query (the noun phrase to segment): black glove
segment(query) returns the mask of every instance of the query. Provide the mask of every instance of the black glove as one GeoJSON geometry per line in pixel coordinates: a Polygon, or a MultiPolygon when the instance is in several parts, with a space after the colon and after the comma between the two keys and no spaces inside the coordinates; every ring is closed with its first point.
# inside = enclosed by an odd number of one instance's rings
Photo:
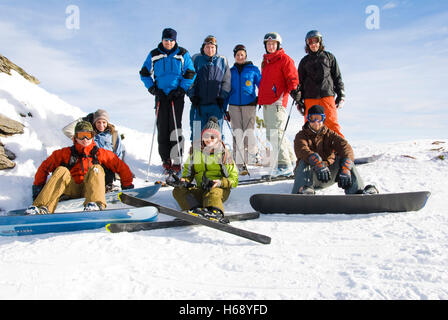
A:
{"type": "Polygon", "coordinates": [[[290,91],[290,95],[295,102],[301,101],[302,98],[302,94],[300,90],[298,89],[300,88],[296,88],[296,89],[290,91]]]}
{"type": "Polygon", "coordinates": [[[89,121],[87,122],[93,123],[94,117],[94,113],[90,113],[85,117],[83,117],[84,122],[85,121],[89,121]]]}
{"type": "Polygon", "coordinates": [[[222,109],[223,109],[224,105],[224,101],[225,99],[221,97],[217,97],[216,100],[218,106],[222,109]]]}
{"type": "Polygon", "coordinates": [[[33,201],[34,201],[42,190],[44,186],[44,184],[42,185],[32,185],[32,197],[33,201]]]}
{"type": "Polygon", "coordinates": [[[153,86],[148,89],[149,93],[160,98],[164,96],[165,96],[165,95],[164,91],[158,88],[156,84],[153,85],[153,86]]]}
{"type": "Polygon", "coordinates": [[[200,97],[196,96],[192,96],[194,97],[190,97],[190,100],[193,106],[199,106],[200,104],[200,97]]]}
{"type": "Polygon", "coordinates": [[[203,180],[202,178],[201,188],[206,191],[210,191],[214,184],[213,180],[211,180],[204,175],[203,180]]]}
{"type": "Polygon", "coordinates": [[[124,190],[134,189],[134,186],[135,185],[131,184],[127,186],[123,186],[122,184],[121,189],[124,190]]]}
{"type": "Polygon", "coordinates": [[[305,112],[306,108],[304,103],[303,100],[299,100],[301,101],[296,102],[297,109],[300,113],[300,114],[304,116],[305,114],[305,112]]]}
{"type": "Polygon", "coordinates": [[[182,87],[177,87],[177,88],[172,90],[168,95],[168,99],[171,101],[173,101],[184,96],[186,92],[185,91],[182,87]]]}
{"type": "Polygon", "coordinates": [[[325,183],[331,180],[331,173],[329,169],[323,162],[321,157],[317,153],[313,153],[313,154],[309,156],[308,160],[313,169],[316,173],[317,177],[318,180],[324,183],[325,183]]]}
{"type": "Polygon", "coordinates": [[[230,122],[231,121],[231,117],[229,111],[226,111],[224,114],[224,118],[225,120],[230,122]]]}
{"type": "Polygon", "coordinates": [[[302,98],[302,93],[299,88],[298,86],[297,89],[293,90],[291,90],[290,95],[296,104],[297,105],[297,109],[303,116],[305,113],[305,106],[304,102],[302,98]]]}
{"type": "Polygon", "coordinates": [[[353,167],[353,161],[347,158],[343,158],[345,159],[341,159],[341,167],[337,178],[338,182],[338,187],[345,189],[349,188],[352,184],[351,174],[351,170],[353,167]]]}

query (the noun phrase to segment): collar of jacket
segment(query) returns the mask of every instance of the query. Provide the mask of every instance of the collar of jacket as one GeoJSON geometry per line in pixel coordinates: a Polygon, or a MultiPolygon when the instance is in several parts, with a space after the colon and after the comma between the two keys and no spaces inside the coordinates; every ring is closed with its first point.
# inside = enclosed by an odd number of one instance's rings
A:
{"type": "Polygon", "coordinates": [[[250,61],[247,61],[242,64],[235,63],[233,67],[231,67],[237,69],[239,73],[241,73],[245,66],[249,65],[253,65],[254,64],[250,61]]]}
{"type": "Polygon", "coordinates": [[[76,142],[74,143],[75,147],[79,154],[82,154],[89,155],[94,147],[96,146],[96,144],[92,139],[92,143],[89,145],[85,147],[84,147],[80,144],[76,142]]]}
{"type": "Polygon", "coordinates": [[[285,54],[283,48],[280,49],[273,53],[270,53],[264,54],[263,59],[264,60],[263,62],[267,64],[273,63],[277,61],[281,58],[281,56],[285,54]]]}
{"type": "Polygon", "coordinates": [[[321,129],[318,131],[317,132],[313,129],[311,127],[309,124],[308,120],[303,126],[302,128],[303,130],[308,136],[313,137],[320,135],[322,135],[326,133],[328,129],[324,124],[321,129]]]}

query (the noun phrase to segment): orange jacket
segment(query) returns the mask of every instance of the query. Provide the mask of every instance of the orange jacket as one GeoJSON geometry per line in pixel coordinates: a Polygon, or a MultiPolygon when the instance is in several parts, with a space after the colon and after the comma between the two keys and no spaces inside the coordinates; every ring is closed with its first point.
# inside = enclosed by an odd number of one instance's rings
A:
{"type": "Polygon", "coordinates": [[[264,55],[262,65],[262,75],[259,87],[258,104],[263,105],[270,105],[277,101],[283,94],[282,105],[286,107],[287,105],[289,93],[291,90],[296,89],[299,83],[299,76],[293,60],[285,53],[283,49],[276,50],[276,52],[264,55]]]}
{"type": "MultiPolygon", "coordinates": [[[[48,175],[61,165],[66,166],[69,164],[71,155],[71,147],[66,147],[55,151],[40,165],[35,175],[34,185],[42,185],[46,183],[48,175]]],[[[133,175],[127,164],[120,159],[111,151],[101,148],[99,148],[97,152],[97,158],[100,164],[119,174],[120,176],[122,186],[131,186],[133,179],[133,175]]],[[[94,141],[90,145],[85,148],[76,142],[74,145],[79,155],[78,159],[74,165],[70,170],[71,176],[78,185],[83,182],[84,176],[93,164],[93,159],[90,154],[92,150],[96,145],[94,141]]]]}

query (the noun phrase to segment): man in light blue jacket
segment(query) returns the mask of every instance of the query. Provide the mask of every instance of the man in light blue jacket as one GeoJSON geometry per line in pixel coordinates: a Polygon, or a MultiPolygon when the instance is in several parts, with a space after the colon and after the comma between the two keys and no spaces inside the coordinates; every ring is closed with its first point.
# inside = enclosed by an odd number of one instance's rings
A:
{"type": "Polygon", "coordinates": [[[163,168],[168,171],[171,170],[177,172],[181,170],[183,147],[184,140],[181,133],[182,123],[182,117],[184,106],[184,97],[186,93],[192,85],[196,76],[195,69],[190,55],[186,49],[178,46],[177,41],[177,32],[173,29],[167,28],[162,31],[162,40],[158,47],[152,50],[149,54],[140,72],[140,77],[148,91],[155,96],[156,102],[156,113],[157,121],[159,154],[163,162],[163,168]],[[178,154],[178,148],[177,144],[180,144],[181,154],[178,154]],[[172,105],[174,105],[175,118],[173,114],[172,105]],[[179,132],[175,132],[176,126],[179,132]]]}
{"type": "Polygon", "coordinates": [[[221,131],[223,126],[223,120],[227,107],[227,102],[231,87],[231,74],[227,59],[223,56],[217,54],[217,42],[215,36],[209,35],[204,39],[201,49],[201,53],[193,56],[194,65],[197,75],[193,85],[188,94],[192,103],[192,108],[190,112],[190,123],[192,131],[191,140],[197,136],[200,141],[200,134],[209,118],[213,116],[217,118],[221,131]],[[197,129],[193,122],[200,123],[197,129]]]}

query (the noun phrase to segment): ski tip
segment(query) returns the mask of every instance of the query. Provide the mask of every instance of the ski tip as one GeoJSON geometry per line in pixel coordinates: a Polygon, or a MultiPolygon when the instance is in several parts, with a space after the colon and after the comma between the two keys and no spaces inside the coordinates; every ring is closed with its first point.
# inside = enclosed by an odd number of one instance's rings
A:
{"type": "Polygon", "coordinates": [[[118,194],[118,198],[122,203],[122,198],[123,192],[119,192],[118,194]]]}
{"type": "Polygon", "coordinates": [[[112,231],[110,229],[111,224],[107,224],[105,227],[108,232],[112,233],[112,231]]]}

